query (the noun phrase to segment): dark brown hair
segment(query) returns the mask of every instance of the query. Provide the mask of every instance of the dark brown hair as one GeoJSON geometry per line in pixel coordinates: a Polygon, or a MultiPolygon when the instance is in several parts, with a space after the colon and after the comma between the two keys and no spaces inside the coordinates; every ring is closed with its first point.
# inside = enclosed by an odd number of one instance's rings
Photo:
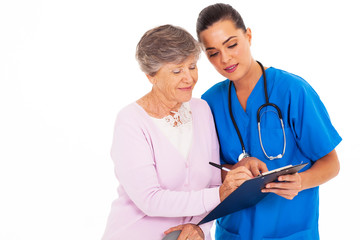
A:
{"type": "Polygon", "coordinates": [[[230,5],[229,4],[217,3],[218,4],[211,5],[205,8],[200,12],[198,17],[196,26],[197,36],[199,40],[200,42],[200,40],[199,36],[201,32],[205,30],[216,22],[224,20],[232,20],[237,28],[242,29],[245,33],[246,29],[246,28],[242,18],[238,11],[237,11],[230,5]]]}

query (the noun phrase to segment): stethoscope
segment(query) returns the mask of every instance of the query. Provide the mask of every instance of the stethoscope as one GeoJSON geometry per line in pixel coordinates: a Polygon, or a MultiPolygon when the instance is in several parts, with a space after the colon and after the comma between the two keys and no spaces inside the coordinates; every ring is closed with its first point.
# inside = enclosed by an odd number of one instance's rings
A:
{"type": "MultiPolygon", "coordinates": [[[[286,139],[285,132],[282,115],[280,108],[275,104],[274,103],[270,103],[269,100],[267,90],[267,84],[265,70],[262,64],[258,61],[256,62],[261,66],[264,82],[264,93],[266,101],[266,103],[260,106],[257,111],[257,125],[258,127],[259,139],[262,150],[266,157],[270,160],[279,159],[283,157],[285,153],[286,145],[286,139]],[[272,107],[276,109],[276,111],[278,118],[279,118],[283,133],[284,142],[283,151],[282,153],[277,155],[278,156],[269,156],[266,152],[263,145],[261,135],[261,127],[260,121],[263,114],[260,114],[262,109],[266,107],[272,107]]],[[[236,131],[242,147],[242,153],[239,155],[238,160],[239,161],[247,157],[251,156],[246,152],[244,143],[236,122],[235,121],[232,111],[231,102],[231,91],[232,81],[230,81],[228,92],[228,102],[230,115],[231,119],[236,131]]]]}

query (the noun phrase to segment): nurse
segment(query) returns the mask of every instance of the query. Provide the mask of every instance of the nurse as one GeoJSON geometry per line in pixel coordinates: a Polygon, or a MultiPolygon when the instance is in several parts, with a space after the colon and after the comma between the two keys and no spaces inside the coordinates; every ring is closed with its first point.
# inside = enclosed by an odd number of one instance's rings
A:
{"type": "Polygon", "coordinates": [[[255,206],[229,215],[216,221],[216,239],[252,240],[261,239],[319,239],[318,223],[319,211],[319,186],[337,175],[340,167],[335,147],[341,142],[341,138],[333,126],[325,107],[312,87],[301,77],[273,67],[264,67],[252,57],[250,50],[252,33],[245,25],[239,13],[228,4],[216,4],[203,9],[200,13],[197,22],[197,35],[209,60],[216,70],[227,79],[217,83],[202,96],[210,105],[216,124],[221,150],[221,163],[228,168],[235,168],[241,165],[247,166],[255,176],[264,169],[263,162],[269,170],[292,164],[309,163],[302,172],[292,175],[279,176],[279,182],[267,184],[263,192],[272,193],[255,206]],[[260,109],[265,102],[269,104],[260,109]],[[282,116],[283,127],[280,120],[282,116]]]}

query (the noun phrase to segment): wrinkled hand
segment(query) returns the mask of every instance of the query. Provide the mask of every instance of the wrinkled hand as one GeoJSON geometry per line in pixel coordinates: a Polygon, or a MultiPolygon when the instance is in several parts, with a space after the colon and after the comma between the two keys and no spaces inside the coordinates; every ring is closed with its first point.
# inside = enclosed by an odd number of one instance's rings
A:
{"type": "Polygon", "coordinates": [[[222,185],[220,187],[220,200],[222,201],[228,196],[235,190],[244,182],[249,179],[253,177],[251,172],[245,167],[244,166],[240,166],[236,168],[235,168],[227,173],[222,185]]]}
{"type": "Polygon", "coordinates": [[[181,230],[181,234],[179,235],[178,240],[203,240],[205,239],[204,234],[199,226],[192,224],[188,223],[190,224],[185,224],[170,228],[163,233],[168,234],[172,232],[177,230],[181,230]]]}
{"type": "Polygon", "coordinates": [[[265,163],[254,157],[248,157],[246,158],[245,158],[240,161],[233,166],[233,169],[240,166],[243,166],[250,170],[253,176],[254,177],[258,176],[261,173],[269,171],[265,163]]]}
{"type": "Polygon", "coordinates": [[[262,192],[266,193],[271,192],[276,194],[287,199],[292,200],[302,189],[302,179],[300,174],[299,173],[295,173],[295,174],[279,176],[278,181],[280,182],[276,182],[268,183],[262,191],[262,192]]]}

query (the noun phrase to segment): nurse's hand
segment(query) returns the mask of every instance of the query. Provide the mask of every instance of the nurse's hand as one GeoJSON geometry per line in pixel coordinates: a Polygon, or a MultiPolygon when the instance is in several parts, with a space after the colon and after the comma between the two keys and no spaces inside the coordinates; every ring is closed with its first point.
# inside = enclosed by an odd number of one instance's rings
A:
{"type": "Polygon", "coordinates": [[[188,240],[186,239],[193,240],[202,240],[205,238],[202,229],[198,226],[194,224],[192,224],[188,223],[190,224],[185,224],[174,227],[171,228],[164,232],[166,235],[172,232],[177,230],[181,230],[181,233],[177,239],[180,240],[188,240]]]}
{"type": "Polygon", "coordinates": [[[248,157],[246,158],[245,158],[240,161],[233,166],[233,169],[240,166],[243,166],[250,170],[253,176],[254,177],[258,176],[260,173],[269,171],[265,163],[258,159],[254,157],[248,157]]]}
{"type": "Polygon", "coordinates": [[[219,192],[220,196],[220,200],[222,201],[228,196],[235,190],[244,182],[249,179],[253,178],[252,174],[247,168],[243,166],[238,166],[240,167],[235,168],[228,172],[224,180],[222,186],[221,184],[219,192]]]}
{"type": "Polygon", "coordinates": [[[292,200],[302,189],[302,179],[300,174],[298,173],[294,173],[296,174],[286,175],[280,176],[278,179],[279,182],[273,182],[266,185],[262,192],[267,193],[271,192],[276,194],[287,199],[292,200]]]}

